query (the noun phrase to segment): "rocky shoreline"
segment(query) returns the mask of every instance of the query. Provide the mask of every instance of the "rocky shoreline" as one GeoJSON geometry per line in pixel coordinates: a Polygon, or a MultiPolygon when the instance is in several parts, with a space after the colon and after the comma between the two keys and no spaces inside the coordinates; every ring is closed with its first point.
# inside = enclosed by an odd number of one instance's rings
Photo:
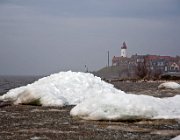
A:
{"type": "Polygon", "coordinates": [[[71,110],[72,106],[66,107],[49,107],[31,106],[20,105],[16,106],[7,106],[0,109],[0,139],[29,139],[33,140],[40,139],[46,140],[55,139],[105,139],[109,140],[113,139],[139,140],[168,140],[180,134],[180,120],[147,120],[125,121],[114,122],[110,121],[87,121],[76,118],[72,118],[69,114],[70,110],[71,110]]]}

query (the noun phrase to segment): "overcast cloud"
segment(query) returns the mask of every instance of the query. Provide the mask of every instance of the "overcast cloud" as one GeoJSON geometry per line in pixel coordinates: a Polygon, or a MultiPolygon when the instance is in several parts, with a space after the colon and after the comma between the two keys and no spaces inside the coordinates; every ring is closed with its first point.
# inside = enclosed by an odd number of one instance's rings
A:
{"type": "Polygon", "coordinates": [[[123,41],[126,41],[128,48],[128,54],[129,56],[136,53],[141,54],[146,54],[169,55],[173,56],[180,55],[180,4],[179,0],[0,0],[0,75],[29,75],[48,74],[64,70],[80,71],[84,71],[84,65],[88,65],[89,71],[97,70],[107,65],[107,52],[109,49],[111,57],[120,55],[120,48],[123,41]]]}

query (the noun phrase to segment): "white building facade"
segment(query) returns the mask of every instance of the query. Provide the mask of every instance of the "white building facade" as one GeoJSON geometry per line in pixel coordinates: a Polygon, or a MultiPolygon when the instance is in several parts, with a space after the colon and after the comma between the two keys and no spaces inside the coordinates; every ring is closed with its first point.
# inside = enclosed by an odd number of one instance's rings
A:
{"type": "Polygon", "coordinates": [[[123,42],[123,46],[121,48],[121,57],[127,57],[127,46],[125,42],[123,42]]]}

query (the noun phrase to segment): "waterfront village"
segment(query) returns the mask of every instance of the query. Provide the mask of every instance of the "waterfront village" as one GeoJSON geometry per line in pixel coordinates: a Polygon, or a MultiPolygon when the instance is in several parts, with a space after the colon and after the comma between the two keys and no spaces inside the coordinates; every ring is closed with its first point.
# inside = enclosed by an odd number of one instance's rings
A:
{"type": "Polygon", "coordinates": [[[96,74],[99,76],[106,79],[114,79],[118,78],[127,79],[138,79],[136,78],[145,79],[150,79],[169,78],[173,78],[180,79],[180,56],[174,56],[176,57],[168,56],[153,55],[149,54],[145,55],[140,55],[136,54],[131,56],[132,57],[127,57],[127,52],[128,48],[125,42],[124,41],[121,47],[121,55],[119,56],[113,56],[112,61],[112,66],[107,68],[102,69],[96,74]]]}

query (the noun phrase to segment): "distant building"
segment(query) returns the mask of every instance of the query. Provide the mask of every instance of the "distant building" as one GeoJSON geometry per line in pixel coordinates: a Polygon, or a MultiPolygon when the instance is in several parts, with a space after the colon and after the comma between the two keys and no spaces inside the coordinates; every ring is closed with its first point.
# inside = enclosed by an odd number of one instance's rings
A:
{"type": "Polygon", "coordinates": [[[161,73],[170,72],[179,72],[180,70],[180,65],[179,65],[176,57],[167,56],[151,55],[145,55],[144,57],[145,61],[145,65],[148,70],[153,72],[160,71],[161,73]]]}
{"type": "Polygon", "coordinates": [[[129,63],[130,59],[131,58],[123,57],[116,57],[114,56],[112,60],[112,65],[114,66],[127,65],[129,63]]]}
{"type": "Polygon", "coordinates": [[[127,58],[127,46],[125,42],[123,42],[123,45],[121,47],[121,53],[120,57],[118,57],[114,56],[112,60],[112,65],[114,66],[118,66],[122,64],[128,64],[129,58],[127,58]]]}
{"type": "Polygon", "coordinates": [[[112,59],[112,66],[117,66],[128,67],[129,70],[130,68],[132,72],[133,68],[134,70],[139,66],[144,66],[149,73],[151,74],[159,72],[159,73],[176,72],[180,72],[180,56],[173,57],[169,56],[151,55],[132,55],[131,57],[127,57],[127,46],[125,42],[123,42],[123,44],[121,48],[121,56],[119,57],[114,56],[112,59]]]}

